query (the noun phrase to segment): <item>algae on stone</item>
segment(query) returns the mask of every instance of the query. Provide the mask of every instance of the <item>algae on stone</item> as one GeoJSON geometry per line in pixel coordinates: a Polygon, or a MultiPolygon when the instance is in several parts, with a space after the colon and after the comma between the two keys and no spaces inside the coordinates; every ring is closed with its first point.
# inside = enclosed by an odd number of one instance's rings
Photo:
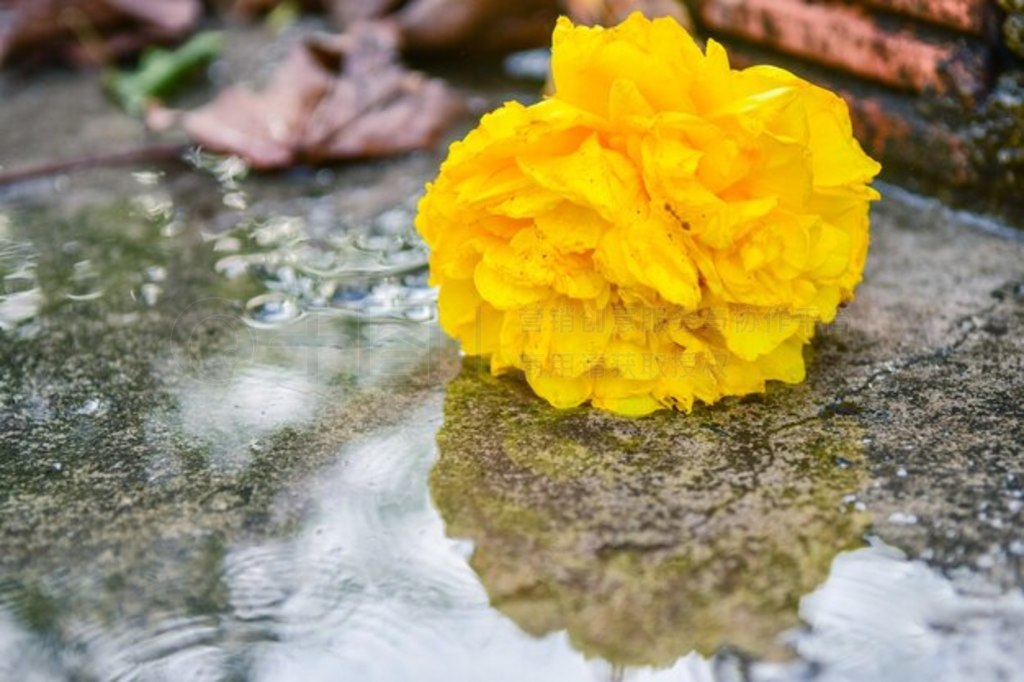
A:
{"type": "Polygon", "coordinates": [[[533,635],[566,629],[574,645],[586,654],[624,665],[665,665],[694,649],[707,654],[727,644],[759,655],[782,655],[777,635],[798,623],[797,599],[821,583],[836,552],[858,545],[868,520],[845,506],[841,498],[864,484],[859,429],[852,421],[831,422],[830,427],[760,432],[738,414],[747,407],[737,402],[685,415],[663,412],[641,420],[619,418],[592,410],[556,411],[535,398],[515,379],[493,378],[476,362],[467,361],[460,375],[448,386],[444,424],[438,435],[440,455],[431,475],[431,489],[452,536],[471,538],[476,545],[471,564],[487,588],[492,604],[533,635]]]}

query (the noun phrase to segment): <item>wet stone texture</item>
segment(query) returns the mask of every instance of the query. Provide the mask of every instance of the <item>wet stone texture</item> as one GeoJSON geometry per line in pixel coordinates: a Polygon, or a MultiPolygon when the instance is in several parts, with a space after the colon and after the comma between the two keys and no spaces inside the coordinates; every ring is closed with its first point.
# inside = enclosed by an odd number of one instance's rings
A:
{"type": "Polygon", "coordinates": [[[815,369],[807,388],[817,404],[819,419],[835,414],[853,415],[865,428],[865,452],[872,482],[859,498],[873,513],[875,530],[884,538],[949,570],[961,565],[975,566],[1005,585],[1021,585],[1021,511],[1024,489],[1024,350],[1021,333],[1024,322],[1024,246],[970,231],[943,211],[914,203],[892,202],[878,206],[872,256],[863,289],[839,327],[823,336],[815,346],[815,369]]]}
{"type": "MultiPolygon", "coordinates": [[[[515,377],[491,378],[478,362],[462,360],[437,329],[422,248],[410,231],[415,201],[440,156],[426,152],[385,162],[248,179],[218,159],[196,159],[197,169],[143,167],[83,173],[0,190],[0,679],[335,679],[341,669],[360,679],[500,679],[480,672],[535,665],[551,679],[583,679],[583,668],[562,668],[558,640],[532,638],[565,630],[571,648],[618,665],[668,665],[692,649],[708,656],[724,647],[775,661],[794,655],[778,636],[800,624],[800,600],[836,573],[835,557],[873,535],[940,570],[1017,592],[1024,584],[1024,241],[889,186],[875,209],[871,258],[856,300],[810,346],[808,380],[800,386],[773,385],[765,395],[631,421],[585,409],[557,412],[532,396],[515,377]],[[379,652],[370,660],[329,656],[364,632],[352,650],[379,652]],[[289,678],[287,661],[320,662],[289,678]],[[274,666],[261,667],[274,646],[285,650],[274,666]]],[[[141,133],[80,78],[56,73],[42,84],[0,83],[0,165],[132,144],[141,133]],[[21,125],[30,111],[39,110],[38,126],[21,125]]],[[[490,102],[521,93],[467,77],[461,86],[490,102]]],[[[228,64],[253,46],[244,42],[229,53],[228,64]]]]}
{"type": "Polygon", "coordinates": [[[814,342],[807,384],[772,387],[767,394],[696,409],[688,416],[664,413],[640,420],[616,418],[586,409],[555,413],[530,396],[518,381],[493,378],[472,362],[449,387],[431,489],[451,532],[476,541],[472,562],[497,606],[532,633],[566,628],[582,650],[629,663],[665,663],[693,648],[707,654],[727,642],[763,654],[795,616],[794,606],[839,550],[856,543],[869,519],[872,533],[944,569],[975,569],[1010,589],[1022,585],[1021,507],[1024,500],[1024,342],[1024,245],[971,230],[936,205],[894,198],[877,206],[871,261],[859,298],[814,342]]]}
{"type": "Polygon", "coordinates": [[[159,226],[117,202],[101,209],[81,208],[70,221],[47,208],[13,204],[8,235],[34,253],[33,268],[42,302],[37,314],[5,331],[0,348],[0,598],[33,627],[64,636],[59,615],[152,623],[176,614],[200,614],[223,609],[225,597],[220,572],[226,544],[289,530],[301,515],[306,500],[280,495],[286,484],[312,476],[346,442],[403,419],[404,411],[437,389],[439,335],[424,327],[396,349],[387,344],[408,334],[409,322],[381,323],[368,330],[346,319],[298,319],[285,329],[246,326],[245,301],[263,298],[259,280],[231,280],[215,273],[216,255],[189,220],[178,235],[161,236],[159,226]],[[368,371],[359,355],[371,344],[378,355],[373,369],[368,371]]]}
{"type": "Polygon", "coordinates": [[[670,413],[628,421],[584,410],[558,415],[532,397],[522,383],[491,378],[482,366],[470,362],[448,388],[444,424],[438,436],[439,458],[431,477],[433,495],[451,534],[472,538],[476,547],[472,561],[494,604],[530,633],[538,634],[565,629],[580,651],[623,664],[665,666],[694,649],[708,656],[727,643],[754,654],[777,656],[777,634],[797,624],[797,599],[823,581],[834,554],[859,545],[868,518],[843,502],[843,496],[857,490],[865,479],[859,426],[847,418],[790,433],[789,425],[772,426],[767,414],[737,419],[736,409],[712,410],[686,418],[670,413]]]}

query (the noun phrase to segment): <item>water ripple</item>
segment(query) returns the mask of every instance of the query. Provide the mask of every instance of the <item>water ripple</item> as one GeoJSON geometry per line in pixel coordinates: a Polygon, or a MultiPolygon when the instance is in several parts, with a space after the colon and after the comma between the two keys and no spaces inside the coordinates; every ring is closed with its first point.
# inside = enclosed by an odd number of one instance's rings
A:
{"type": "MultiPolygon", "coordinates": [[[[45,301],[40,286],[36,270],[38,255],[34,248],[27,242],[14,241],[4,238],[0,229],[0,331],[10,330],[22,323],[35,317],[45,301]]],[[[6,218],[1,213],[0,218],[6,218]]],[[[0,226],[6,224],[0,221],[0,226]]]]}
{"type": "Polygon", "coordinates": [[[340,220],[324,233],[314,239],[315,228],[305,218],[293,216],[253,217],[242,219],[228,231],[209,235],[219,256],[215,270],[228,279],[248,277],[258,283],[264,291],[246,302],[245,322],[258,327],[271,327],[292,323],[307,311],[328,312],[367,321],[381,320],[417,323],[431,322],[436,316],[436,291],[427,284],[428,250],[414,229],[412,209],[394,206],[368,221],[351,223],[340,220]]]}
{"type": "Polygon", "coordinates": [[[749,662],[725,651],[708,660],[692,653],[665,669],[619,669],[576,653],[563,632],[534,640],[489,606],[487,594],[466,562],[466,546],[447,539],[442,521],[426,495],[424,480],[433,461],[439,407],[432,404],[409,415],[409,425],[376,436],[340,451],[335,465],[284,495],[308,498],[308,512],[293,535],[231,546],[217,567],[228,597],[215,613],[188,616],[168,614],[136,621],[75,621],[61,626],[57,656],[48,655],[48,641],[19,625],[18,588],[0,585],[0,679],[52,682],[63,680],[158,682],[244,680],[254,682],[333,682],[337,680],[444,682],[594,681],[709,682],[716,679],[755,682],[955,680],[1018,680],[1024,629],[1024,602],[1019,594],[1004,595],[946,577],[881,545],[839,555],[826,582],[800,605],[807,628],[790,639],[805,660],[774,663],[749,662]]]}

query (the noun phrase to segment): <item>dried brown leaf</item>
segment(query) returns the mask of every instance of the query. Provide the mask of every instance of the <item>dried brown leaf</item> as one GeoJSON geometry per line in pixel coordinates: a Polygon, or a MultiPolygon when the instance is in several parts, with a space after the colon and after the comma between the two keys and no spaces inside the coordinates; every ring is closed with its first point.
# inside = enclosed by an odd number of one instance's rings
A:
{"type": "MultiPolygon", "coordinates": [[[[340,31],[359,23],[379,19],[393,19],[399,27],[402,48],[417,51],[441,51],[502,52],[546,45],[558,14],[559,0],[305,0],[299,4],[306,10],[327,12],[340,31]]],[[[277,5],[280,0],[229,0],[232,13],[250,16],[268,11],[277,5]]]]}
{"type": "MultiPolygon", "coordinates": [[[[513,2],[506,0],[303,0],[301,6],[308,10],[327,12],[340,30],[367,20],[393,18],[400,30],[402,49],[416,51],[442,51],[503,52],[547,45],[556,19],[560,12],[566,12],[578,23],[608,25],[619,23],[635,10],[649,17],[672,16],[691,29],[692,23],[682,0],[517,0],[513,2]]],[[[235,11],[250,15],[270,10],[281,0],[232,0],[235,11]]]]}
{"type": "Polygon", "coordinates": [[[264,90],[258,92],[238,86],[226,89],[212,103],[182,116],[185,130],[196,143],[215,150],[238,155],[257,168],[268,169],[303,163],[315,164],[331,160],[385,156],[433,146],[443,129],[464,111],[462,101],[443,82],[403,68],[397,60],[395,31],[384,25],[361,25],[345,35],[310,39],[295,47],[264,90]]]}
{"type": "Polygon", "coordinates": [[[418,51],[455,50],[466,50],[478,52],[504,52],[541,46],[549,44],[551,33],[558,15],[557,0],[461,0],[414,0],[405,5],[395,16],[401,30],[404,48],[418,51]]]}
{"type": "Polygon", "coordinates": [[[202,10],[200,0],[6,0],[0,13],[0,65],[16,55],[44,58],[56,55],[90,63],[103,63],[118,55],[133,51],[150,44],[176,40],[187,34],[197,22],[202,10]]]}

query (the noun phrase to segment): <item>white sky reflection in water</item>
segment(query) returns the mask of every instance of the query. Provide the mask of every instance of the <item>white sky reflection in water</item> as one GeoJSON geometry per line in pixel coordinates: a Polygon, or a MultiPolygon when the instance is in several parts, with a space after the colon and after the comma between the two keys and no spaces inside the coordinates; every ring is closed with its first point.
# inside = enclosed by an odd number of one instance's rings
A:
{"type": "MultiPolygon", "coordinates": [[[[75,665],[100,679],[165,680],[220,680],[232,670],[255,682],[318,682],[331,680],[453,682],[484,680],[488,682],[626,680],[661,682],[721,682],[738,679],[738,667],[726,660],[708,661],[693,653],[666,670],[626,670],[620,679],[606,662],[584,660],[561,632],[534,640],[488,604],[487,594],[467,562],[471,547],[449,537],[423,483],[435,458],[434,438],[441,419],[440,396],[409,415],[408,424],[339,451],[337,463],[300,492],[311,500],[304,524],[293,537],[231,549],[222,568],[229,595],[227,614],[174,619],[142,632],[123,627],[105,635],[93,629],[75,665]]],[[[755,664],[749,672],[753,681],[818,680],[829,682],[926,680],[936,682],[987,679],[1024,680],[1024,601],[1020,594],[1002,595],[974,584],[970,595],[923,564],[905,560],[897,550],[879,544],[837,556],[825,584],[801,602],[801,614],[812,629],[789,635],[803,657],[826,664],[818,675],[805,663],[755,664]]],[[[8,619],[1,617],[0,678],[48,681],[63,678],[40,664],[40,649],[8,619]]]]}
{"type": "MultiPolygon", "coordinates": [[[[570,646],[563,632],[534,640],[489,606],[486,593],[468,564],[466,544],[446,539],[444,526],[421,483],[434,459],[434,434],[439,422],[431,408],[410,416],[410,427],[392,432],[344,452],[334,470],[313,488],[317,506],[300,536],[277,549],[285,561],[274,581],[293,579],[286,598],[263,615],[279,623],[280,642],[259,645],[253,652],[254,680],[423,680],[427,682],[463,680],[612,680],[613,672],[605,662],[587,661],[570,646]],[[334,590],[337,606],[331,614],[317,608],[317,602],[334,590]],[[310,623],[309,614],[320,611],[324,620],[310,623]]],[[[1009,680],[1024,679],[1024,599],[1019,595],[962,596],[951,582],[923,564],[906,560],[897,550],[879,544],[837,556],[826,584],[801,602],[801,615],[815,629],[793,636],[797,648],[805,657],[827,664],[821,680],[961,681],[967,679],[994,679],[997,669],[1009,680]]],[[[694,654],[683,658],[669,670],[627,670],[623,679],[684,682],[708,682],[727,679],[720,667],[694,654]]],[[[756,680],[807,680],[808,667],[798,664],[756,665],[750,675],[756,680]]],[[[240,580],[243,570],[232,584],[235,612],[244,612],[259,580],[240,580]]],[[[228,558],[244,566],[246,549],[228,558]]]]}

